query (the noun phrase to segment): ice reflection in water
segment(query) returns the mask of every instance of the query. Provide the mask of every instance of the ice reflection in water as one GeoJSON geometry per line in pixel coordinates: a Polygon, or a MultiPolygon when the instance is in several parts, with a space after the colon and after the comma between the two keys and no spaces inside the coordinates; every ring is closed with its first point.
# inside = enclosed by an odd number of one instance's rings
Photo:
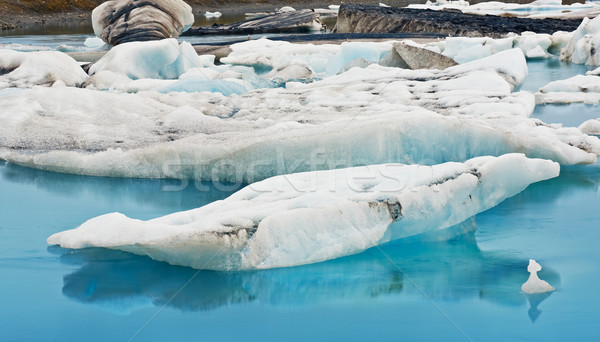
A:
{"type": "MultiPolygon", "coordinates": [[[[528,261],[500,252],[484,252],[480,250],[474,237],[475,221],[470,219],[459,228],[472,231],[444,241],[431,241],[437,237],[431,234],[424,238],[406,239],[356,255],[321,263],[297,267],[258,271],[232,272],[201,271],[154,261],[148,258],[117,251],[99,249],[67,250],[55,246],[49,247],[49,252],[59,254],[62,262],[79,266],[76,271],[64,276],[63,294],[73,300],[92,305],[112,312],[127,313],[148,305],[160,307],[164,305],[184,311],[204,311],[232,305],[242,305],[254,302],[278,306],[296,306],[313,305],[325,302],[361,301],[376,297],[399,296],[422,296],[421,290],[434,301],[455,301],[470,298],[479,298],[502,306],[523,306],[530,302],[530,316],[533,322],[541,313],[537,307],[543,299],[527,297],[519,291],[520,285],[527,277],[525,267],[528,261]],[[191,279],[190,283],[178,292],[191,279]]],[[[543,268],[543,277],[556,285],[560,285],[560,276],[555,270],[543,268]]]]}

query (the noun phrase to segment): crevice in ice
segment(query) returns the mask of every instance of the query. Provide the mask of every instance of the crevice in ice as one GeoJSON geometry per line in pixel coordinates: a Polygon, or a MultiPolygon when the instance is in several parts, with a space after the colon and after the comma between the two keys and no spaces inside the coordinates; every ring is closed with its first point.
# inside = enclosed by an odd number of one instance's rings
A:
{"type": "Polygon", "coordinates": [[[13,64],[15,65],[6,65],[0,66],[0,76],[3,75],[10,73],[18,68],[20,66],[17,64],[13,64]]]}

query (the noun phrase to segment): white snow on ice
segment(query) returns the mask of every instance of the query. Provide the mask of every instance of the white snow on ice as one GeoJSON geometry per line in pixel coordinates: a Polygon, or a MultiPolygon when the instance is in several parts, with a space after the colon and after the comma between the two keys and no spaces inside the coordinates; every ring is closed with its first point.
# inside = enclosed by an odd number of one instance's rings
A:
{"type": "Polygon", "coordinates": [[[531,183],[555,177],[559,175],[559,165],[548,160],[530,159],[521,154],[509,154],[498,157],[478,157],[462,163],[449,163],[431,166],[391,164],[292,174],[270,178],[246,187],[224,200],[211,203],[201,208],[173,214],[147,221],[134,220],[118,213],[109,214],[89,220],[77,228],[55,234],[48,238],[48,243],[68,248],[103,247],[122,250],[178,265],[219,270],[285,267],[322,261],[356,253],[391,240],[455,225],[521,191],[531,183]]]}
{"type": "MultiPolygon", "coordinates": [[[[180,177],[213,180],[252,182],[280,174],[390,162],[435,164],[451,160],[463,161],[476,156],[521,152],[531,157],[551,159],[562,164],[595,163],[600,152],[600,140],[582,133],[575,127],[559,127],[528,118],[534,110],[534,96],[527,92],[511,92],[525,79],[527,72],[525,59],[520,49],[511,49],[483,59],[442,70],[410,70],[371,65],[363,69],[357,68],[307,84],[288,82],[285,88],[271,88],[252,90],[244,94],[225,96],[219,93],[157,92],[153,82],[161,80],[148,79],[153,90],[134,93],[108,92],[69,87],[24,89],[0,91],[0,138],[0,158],[23,165],[61,172],[105,176],[134,177],[180,177]]],[[[206,76],[206,67],[189,70],[173,82],[184,82],[183,77],[196,70],[199,76],[206,76]]]]}

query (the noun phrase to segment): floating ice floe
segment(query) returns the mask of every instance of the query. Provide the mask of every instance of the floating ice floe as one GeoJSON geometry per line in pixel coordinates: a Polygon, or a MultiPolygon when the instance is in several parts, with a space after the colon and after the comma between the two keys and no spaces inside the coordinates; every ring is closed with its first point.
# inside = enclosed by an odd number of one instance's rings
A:
{"type": "Polygon", "coordinates": [[[277,12],[282,13],[291,12],[295,12],[296,10],[296,9],[290,6],[285,6],[278,9],[277,12]]]}
{"type": "Polygon", "coordinates": [[[592,1],[588,1],[583,4],[579,3],[575,3],[568,5],[563,5],[561,0],[537,0],[526,4],[506,3],[495,1],[482,2],[472,5],[468,2],[463,0],[455,1],[440,0],[432,2],[428,0],[425,4],[410,4],[408,8],[439,10],[453,9],[462,11],[463,13],[485,15],[510,16],[532,18],[583,18],[588,16],[593,17],[600,13],[600,5],[592,1]]]}
{"type": "Polygon", "coordinates": [[[207,18],[220,18],[222,15],[222,13],[217,11],[215,12],[205,11],[204,16],[207,18]]]}
{"type": "Polygon", "coordinates": [[[600,58],[597,52],[600,45],[600,17],[593,18],[595,19],[584,18],[582,22],[572,36],[565,48],[561,50],[560,59],[562,60],[578,64],[595,65],[600,65],[600,58]]]}
{"type": "Polygon", "coordinates": [[[600,77],[589,72],[588,75],[579,75],[563,80],[553,81],[540,88],[538,93],[535,94],[536,98],[536,103],[541,104],[548,104],[581,103],[594,104],[600,102],[600,77]]]}
{"type": "Polygon", "coordinates": [[[27,88],[39,85],[44,86],[78,86],[85,82],[88,76],[74,59],[63,53],[54,51],[23,52],[5,49],[0,49],[0,89],[11,87],[27,88]]]}
{"type": "Polygon", "coordinates": [[[536,260],[530,259],[527,271],[531,273],[527,281],[523,284],[521,288],[524,293],[529,294],[534,294],[555,291],[555,288],[553,287],[545,281],[540,279],[536,273],[542,269],[542,266],[535,261],[536,260]]]}
{"type": "Polygon", "coordinates": [[[103,176],[140,177],[177,177],[250,183],[276,175],[305,171],[391,162],[435,164],[451,160],[463,161],[476,156],[521,152],[531,157],[551,159],[562,164],[594,163],[600,153],[600,140],[582,133],[577,128],[543,124],[540,120],[528,118],[533,111],[535,100],[530,92],[511,92],[525,79],[527,72],[525,59],[520,49],[511,49],[477,61],[440,70],[410,70],[371,65],[366,68],[352,68],[346,72],[307,84],[291,82],[284,88],[255,89],[240,95],[201,93],[142,91],[135,94],[98,91],[68,87],[60,89],[50,88],[22,89],[15,93],[0,92],[0,137],[0,158],[23,165],[61,172],[103,176]]]}
{"type": "Polygon", "coordinates": [[[193,24],[194,20],[191,7],[182,0],[151,0],[147,1],[127,0],[111,0],[103,3],[92,11],[92,22],[94,33],[109,45],[116,45],[127,42],[157,40],[168,38],[176,38],[193,24]]]}
{"type": "Polygon", "coordinates": [[[497,157],[479,157],[460,163],[447,163],[433,166],[389,164],[293,174],[274,177],[248,186],[224,200],[215,202],[200,208],[147,221],[134,220],[118,213],[109,214],[89,220],[76,229],[57,233],[48,238],[48,243],[68,248],[103,247],[149,256],[153,259],[195,268],[226,270],[283,267],[317,262],[357,253],[387,241],[455,225],[521,191],[531,183],[555,177],[560,173],[558,164],[547,160],[529,159],[520,154],[510,154],[497,157]]]}

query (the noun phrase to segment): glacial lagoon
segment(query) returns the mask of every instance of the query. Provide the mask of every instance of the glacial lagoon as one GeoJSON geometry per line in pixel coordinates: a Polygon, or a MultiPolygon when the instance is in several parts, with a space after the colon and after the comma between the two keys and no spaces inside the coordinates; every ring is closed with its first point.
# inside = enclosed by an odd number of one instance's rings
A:
{"type": "MultiPolygon", "coordinates": [[[[310,265],[254,271],[216,272],[180,267],[119,251],[96,248],[73,250],[47,245],[48,235],[76,227],[92,217],[117,211],[133,218],[145,220],[198,207],[227,197],[240,187],[230,183],[79,176],[36,170],[1,161],[0,166],[0,217],[0,259],[2,303],[0,335],[1,341],[42,340],[211,340],[345,340],[496,341],[519,340],[536,341],[599,340],[598,320],[600,264],[600,230],[600,164],[563,166],[559,177],[530,185],[525,191],[448,230],[397,240],[361,253],[310,265]],[[519,288],[529,275],[526,269],[529,259],[536,259],[543,267],[540,276],[556,288],[556,292],[539,295],[524,295],[519,288]]],[[[521,89],[533,91],[549,82],[583,73],[591,68],[549,60],[528,61],[529,75],[521,89]]],[[[599,115],[597,105],[571,104],[537,106],[533,115],[547,122],[576,126],[599,115]]]]}

